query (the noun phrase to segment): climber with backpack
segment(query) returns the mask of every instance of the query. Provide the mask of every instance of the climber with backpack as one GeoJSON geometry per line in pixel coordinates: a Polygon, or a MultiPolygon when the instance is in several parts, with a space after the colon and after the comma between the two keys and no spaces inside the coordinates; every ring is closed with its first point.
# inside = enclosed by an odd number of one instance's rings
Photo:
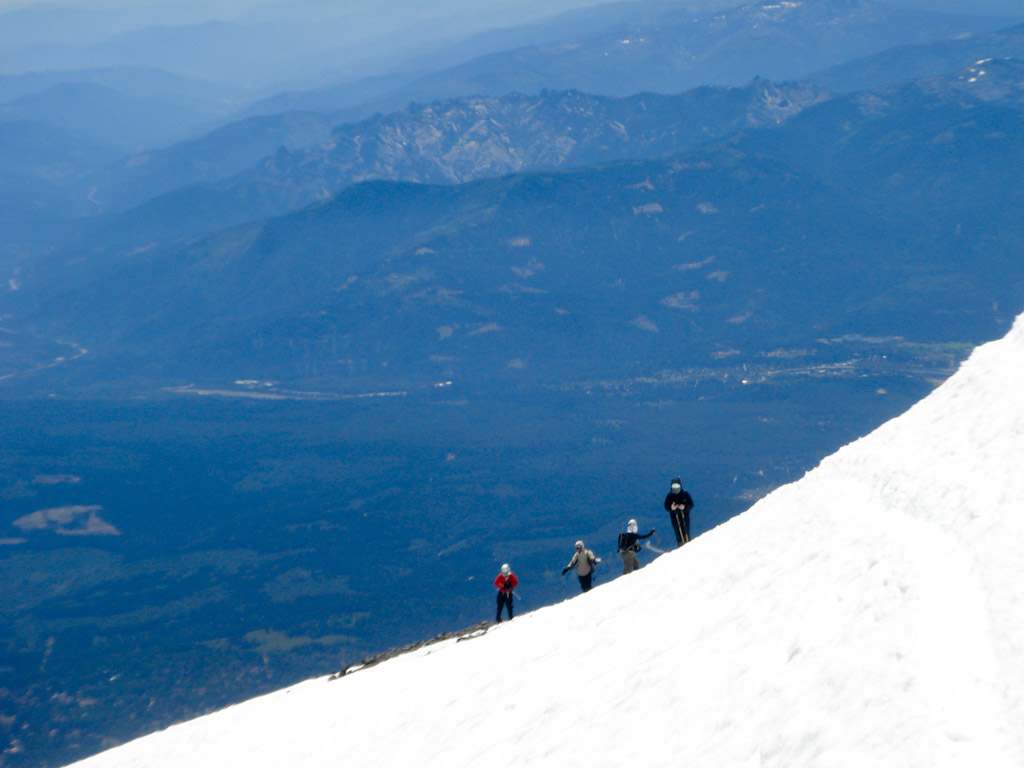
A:
{"type": "Polygon", "coordinates": [[[625,532],[619,534],[618,543],[618,550],[623,562],[623,573],[627,574],[641,567],[637,555],[642,549],[639,541],[649,538],[655,533],[655,529],[651,529],[649,533],[642,535],[638,535],[638,525],[636,519],[630,519],[627,524],[627,528],[625,532]]]}
{"type": "Polygon", "coordinates": [[[571,569],[576,568],[578,580],[582,591],[587,592],[591,588],[596,565],[600,561],[591,550],[585,548],[583,542],[578,540],[575,544],[575,552],[567,566],[562,569],[563,576],[571,569]]]}

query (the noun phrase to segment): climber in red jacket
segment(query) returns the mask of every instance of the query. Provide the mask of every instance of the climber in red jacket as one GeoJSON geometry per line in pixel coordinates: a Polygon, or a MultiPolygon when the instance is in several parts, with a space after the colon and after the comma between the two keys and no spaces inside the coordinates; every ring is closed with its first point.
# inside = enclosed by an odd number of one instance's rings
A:
{"type": "Polygon", "coordinates": [[[507,607],[508,618],[513,619],[513,590],[518,584],[518,580],[508,564],[502,564],[500,572],[496,578],[494,583],[497,590],[497,611],[496,622],[501,622],[502,607],[507,607]]]}

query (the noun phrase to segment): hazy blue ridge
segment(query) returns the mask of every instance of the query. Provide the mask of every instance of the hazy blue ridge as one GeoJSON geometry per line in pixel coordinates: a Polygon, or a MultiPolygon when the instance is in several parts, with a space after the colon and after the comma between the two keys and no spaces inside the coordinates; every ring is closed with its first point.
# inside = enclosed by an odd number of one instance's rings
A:
{"type": "Polygon", "coordinates": [[[374,183],[355,186],[303,212],[183,243],[182,219],[199,231],[248,214],[264,203],[260,184],[227,207],[211,187],[205,198],[188,189],[127,214],[89,224],[77,242],[25,271],[11,303],[41,338],[74,336],[99,360],[102,352],[152,360],[144,369],[161,377],[219,374],[228,359],[243,369],[282,379],[359,374],[384,381],[397,369],[405,382],[442,376],[562,378],[605,349],[619,349],[623,368],[639,370],[656,357],[663,335],[689,339],[705,348],[739,349],[769,335],[808,334],[808,312],[821,312],[813,336],[898,328],[905,337],[970,341],[993,332],[1016,303],[1021,226],[1014,198],[1003,193],[1020,179],[1020,68],[1007,63],[979,77],[962,75],[832,99],[800,111],[776,128],[748,132],[725,146],[659,159],[495,179],[449,188],[374,183]],[[597,298],[575,307],[577,294],[597,298]]]}
{"type": "Polygon", "coordinates": [[[112,161],[119,154],[115,148],[101,141],[86,137],[79,136],[46,123],[24,120],[0,121],[0,172],[14,172],[56,183],[76,181],[87,172],[98,168],[112,161]]]}
{"type": "Polygon", "coordinates": [[[281,149],[292,150],[322,143],[329,137],[333,121],[324,116],[311,113],[290,112],[272,116],[252,118],[231,123],[202,136],[161,149],[131,155],[109,164],[103,171],[91,174],[88,181],[100,210],[118,210],[133,206],[185,186],[223,181],[252,167],[265,157],[272,156],[281,149]]]}
{"type": "Polygon", "coordinates": [[[290,114],[238,122],[195,140],[160,151],[126,159],[91,177],[96,199],[114,204],[135,198],[136,202],[160,190],[202,181],[221,182],[210,189],[182,190],[148,205],[169,208],[191,194],[203,197],[222,196],[226,210],[251,209],[248,219],[285,212],[326,198],[350,184],[375,178],[436,183],[455,183],[524,170],[582,165],[624,158],[657,156],[725,136],[741,128],[781,121],[805,106],[828,97],[822,90],[808,85],[755,82],[740,89],[703,88],[670,97],[653,94],[619,99],[572,92],[543,92],[538,95],[509,94],[499,98],[470,97],[410,107],[356,123],[335,125],[327,137],[327,120],[314,115],[290,114]]]}
{"type": "Polygon", "coordinates": [[[227,114],[237,109],[239,101],[244,97],[241,91],[212,81],[185,77],[152,67],[114,67],[38,71],[15,75],[0,75],[0,102],[6,102],[62,84],[84,83],[102,86],[137,99],[155,100],[203,114],[227,114]]]}
{"type": "MultiPolygon", "coordinates": [[[[318,377],[377,371],[382,384],[397,370],[402,381],[427,382],[436,377],[558,379],[599,373],[587,360],[606,360],[611,349],[620,375],[642,371],[658,360],[666,336],[709,358],[714,349],[749,349],[767,336],[779,343],[802,344],[821,336],[884,332],[923,340],[985,337],[1015,307],[1019,286],[1019,256],[1010,245],[1022,236],[1010,204],[990,211],[991,197],[928,224],[945,193],[897,206],[902,188],[883,199],[852,187],[842,168],[823,178],[751,153],[716,148],[660,161],[634,162],[556,174],[533,174],[446,188],[379,182],[351,187],[327,203],[264,224],[230,231],[202,242],[115,257],[96,254],[62,270],[70,289],[54,293],[33,314],[35,332],[48,337],[71,327],[93,354],[153,358],[161,377],[223,377],[225,366],[274,378],[318,377]],[[985,257],[984,273],[962,259],[965,249],[985,257]]],[[[988,180],[953,152],[920,163],[922,179],[988,180]]],[[[975,107],[971,118],[981,131],[989,129],[975,107]]],[[[825,162],[833,145],[816,148],[825,162]]],[[[806,163],[810,149],[796,133],[806,163]]],[[[25,285],[53,279],[40,273],[25,285]]],[[[857,172],[879,173],[869,164],[857,172]]]]}
{"type": "MultiPolygon", "coordinates": [[[[675,93],[703,85],[738,85],[759,76],[778,81],[800,78],[804,74],[901,45],[939,40],[971,32],[986,32],[1005,25],[1005,19],[946,14],[894,7],[865,0],[828,0],[824,2],[765,5],[757,2],[714,13],[696,13],[684,6],[635,4],[632,17],[615,19],[612,28],[586,24],[570,27],[542,44],[489,52],[479,57],[416,79],[364,107],[386,113],[413,101],[428,101],[472,94],[499,96],[512,91],[534,93],[544,88],[573,89],[591,93],[622,96],[643,92],[675,93]]],[[[326,108],[332,104],[321,95],[311,93],[308,103],[294,95],[288,103],[291,109],[326,108]]],[[[333,105],[334,110],[356,106],[345,86],[335,92],[341,100],[333,105]]]]}
{"type": "Polygon", "coordinates": [[[133,98],[103,86],[86,83],[61,83],[36,93],[27,94],[0,105],[0,121],[32,120],[51,124],[59,128],[91,138],[127,152],[184,138],[188,133],[198,130],[206,117],[200,113],[157,101],[133,98]]]}
{"type": "Polygon", "coordinates": [[[898,47],[867,57],[848,62],[808,75],[807,79],[839,92],[865,90],[904,80],[931,78],[961,70],[983,59],[998,58],[1024,59],[1024,25],[1017,25],[993,32],[963,36],[955,39],[898,47]]]}

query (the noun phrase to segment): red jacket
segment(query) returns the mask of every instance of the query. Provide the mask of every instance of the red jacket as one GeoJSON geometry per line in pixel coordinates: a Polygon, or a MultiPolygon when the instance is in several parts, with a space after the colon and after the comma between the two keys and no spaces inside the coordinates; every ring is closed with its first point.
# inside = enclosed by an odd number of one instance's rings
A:
{"type": "Polygon", "coordinates": [[[518,585],[518,581],[514,573],[510,572],[506,578],[503,574],[499,573],[494,582],[495,586],[500,592],[508,594],[512,593],[513,589],[518,585]]]}

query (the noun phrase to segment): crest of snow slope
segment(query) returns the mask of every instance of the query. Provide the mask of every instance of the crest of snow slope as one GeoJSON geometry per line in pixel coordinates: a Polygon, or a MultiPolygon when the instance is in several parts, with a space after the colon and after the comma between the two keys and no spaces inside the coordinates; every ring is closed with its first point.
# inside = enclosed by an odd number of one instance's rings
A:
{"type": "Polygon", "coordinates": [[[135,741],[83,762],[82,766],[336,767],[341,766],[687,766],[697,768],[753,768],[757,766],[1018,768],[1024,764],[1024,387],[1024,320],[1019,319],[1007,338],[978,348],[955,376],[901,417],[838,452],[798,482],[778,490],[747,512],[674,553],[567,602],[530,613],[467,642],[435,645],[335,681],[315,679],[135,741]]]}

